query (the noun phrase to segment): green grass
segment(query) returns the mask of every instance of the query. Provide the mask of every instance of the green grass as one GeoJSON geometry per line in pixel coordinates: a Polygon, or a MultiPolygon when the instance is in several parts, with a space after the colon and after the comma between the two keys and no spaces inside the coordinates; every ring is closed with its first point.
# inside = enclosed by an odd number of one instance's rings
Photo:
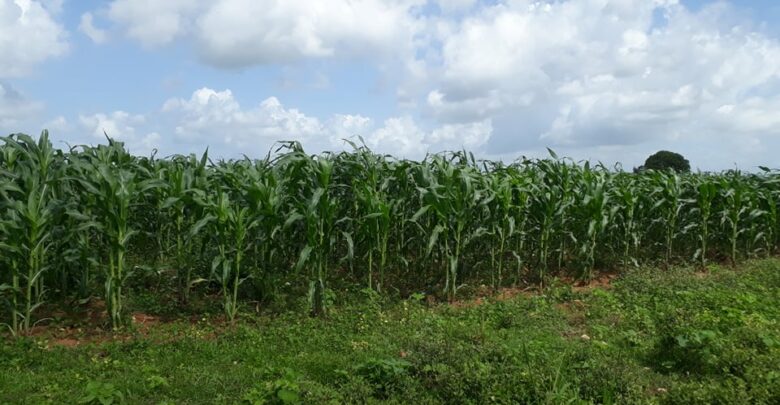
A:
{"type": "Polygon", "coordinates": [[[210,319],[204,321],[182,320],[153,326],[150,331],[99,343],[88,343],[72,348],[56,347],[46,335],[30,338],[4,338],[0,344],[0,403],[70,403],[102,397],[128,403],[296,403],[506,403],[725,403],[780,403],[780,260],[770,259],[745,263],[736,270],[713,266],[708,274],[699,274],[690,269],[639,269],[625,273],[608,288],[577,292],[557,282],[540,295],[522,295],[506,301],[486,300],[482,305],[451,307],[447,305],[428,307],[423,300],[392,301],[369,292],[340,300],[350,303],[334,306],[327,319],[311,318],[300,312],[269,317],[243,313],[237,325],[229,328],[210,319]]]}

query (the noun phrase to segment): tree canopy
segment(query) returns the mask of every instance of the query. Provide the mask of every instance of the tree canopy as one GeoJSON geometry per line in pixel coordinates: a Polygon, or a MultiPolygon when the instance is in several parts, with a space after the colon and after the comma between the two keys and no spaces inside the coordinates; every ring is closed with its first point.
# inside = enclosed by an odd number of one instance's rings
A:
{"type": "Polygon", "coordinates": [[[647,158],[642,168],[645,170],[666,170],[671,169],[677,172],[690,172],[690,162],[680,154],[669,151],[663,150],[655,153],[647,158]]]}

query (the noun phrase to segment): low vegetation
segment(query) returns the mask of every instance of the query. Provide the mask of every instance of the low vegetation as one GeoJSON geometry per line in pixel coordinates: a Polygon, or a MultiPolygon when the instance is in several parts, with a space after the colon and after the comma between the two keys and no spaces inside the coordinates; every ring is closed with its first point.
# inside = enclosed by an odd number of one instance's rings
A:
{"type": "MultiPolygon", "coordinates": [[[[220,323],[218,304],[204,310],[207,314],[183,321],[180,316],[153,325],[140,323],[122,334],[95,335],[86,323],[67,340],[60,328],[49,329],[49,333],[0,343],[0,359],[5,366],[0,376],[0,403],[188,403],[309,403],[313,404],[370,403],[560,403],[774,404],[780,402],[780,326],[780,260],[752,261],[736,269],[714,266],[705,274],[690,268],[629,270],[608,284],[579,288],[554,279],[541,291],[504,290],[503,294],[429,306],[421,294],[402,300],[387,299],[371,290],[355,291],[343,302],[334,302],[327,319],[309,317],[296,310],[271,317],[246,314],[233,326],[220,323]]],[[[179,309],[153,292],[133,291],[133,308],[179,315],[179,309]]]]}

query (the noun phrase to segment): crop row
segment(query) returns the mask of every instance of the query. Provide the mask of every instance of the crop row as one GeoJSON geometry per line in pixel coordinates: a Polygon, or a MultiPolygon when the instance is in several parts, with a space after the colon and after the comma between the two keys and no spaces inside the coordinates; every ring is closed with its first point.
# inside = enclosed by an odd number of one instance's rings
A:
{"type": "Polygon", "coordinates": [[[512,163],[479,161],[466,152],[433,154],[418,162],[379,155],[358,144],[349,152],[309,155],[295,142],[283,143],[264,159],[212,160],[204,156],[134,157],[118,142],[56,150],[45,131],[37,141],[21,133],[4,138],[0,151],[0,287],[8,326],[14,333],[25,332],[35,323],[35,308],[53,297],[89,297],[102,294],[114,328],[125,323],[123,304],[133,273],[154,266],[165,269],[186,305],[196,285],[219,291],[226,318],[235,319],[242,298],[268,303],[287,286],[308,292],[312,314],[324,314],[335,285],[362,285],[376,291],[436,291],[452,300],[464,284],[503,286],[542,282],[563,272],[588,280],[598,271],[650,264],[689,262],[706,267],[708,260],[739,261],[753,256],[774,254],[778,246],[780,174],[765,168],[759,174],[736,172],[682,174],[652,171],[636,173],[558,158],[520,159],[512,163]],[[149,266],[129,266],[128,255],[136,263],[141,257],[149,266]]]}

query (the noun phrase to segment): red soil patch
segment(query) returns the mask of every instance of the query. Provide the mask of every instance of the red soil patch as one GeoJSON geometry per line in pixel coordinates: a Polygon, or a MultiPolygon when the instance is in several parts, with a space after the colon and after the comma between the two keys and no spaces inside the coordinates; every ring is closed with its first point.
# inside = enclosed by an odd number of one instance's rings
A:
{"type": "MultiPolygon", "coordinates": [[[[518,287],[507,287],[494,291],[492,288],[484,286],[477,290],[475,298],[464,300],[456,300],[449,303],[449,306],[455,308],[472,308],[484,304],[486,300],[503,301],[514,299],[518,296],[530,297],[542,293],[536,286],[522,288],[518,287]]],[[[561,277],[560,279],[564,284],[572,285],[572,291],[577,293],[588,292],[597,288],[606,289],[610,289],[612,281],[619,276],[615,273],[603,273],[587,282],[583,281],[578,281],[570,277],[561,277]]],[[[432,296],[427,296],[426,299],[430,306],[436,301],[432,296]]]]}
{"type": "Polygon", "coordinates": [[[489,287],[485,287],[478,290],[475,298],[464,300],[457,300],[449,302],[449,306],[455,308],[470,308],[479,306],[484,304],[486,300],[503,301],[511,300],[519,296],[531,297],[536,293],[532,287],[521,288],[517,287],[507,287],[501,288],[496,291],[489,287]]]}
{"type": "Polygon", "coordinates": [[[588,282],[581,281],[579,282],[573,283],[572,290],[574,292],[585,292],[590,291],[597,288],[606,289],[610,289],[612,281],[617,278],[617,274],[611,274],[607,273],[598,276],[592,279],[588,282]]]}
{"type": "Polygon", "coordinates": [[[54,339],[51,341],[51,345],[56,346],[66,347],[70,348],[78,346],[81,342],[78,340],[71,338],[57,338],[59,339],[54,339]]]}
{"type": "Polygon", "coordinates": [[[152,327],[160,323],[160,319],[154,316],[138,312],[131,315],[133,325],[135,325],[140,332],[146,334],[150,329],[152,327]]]}

